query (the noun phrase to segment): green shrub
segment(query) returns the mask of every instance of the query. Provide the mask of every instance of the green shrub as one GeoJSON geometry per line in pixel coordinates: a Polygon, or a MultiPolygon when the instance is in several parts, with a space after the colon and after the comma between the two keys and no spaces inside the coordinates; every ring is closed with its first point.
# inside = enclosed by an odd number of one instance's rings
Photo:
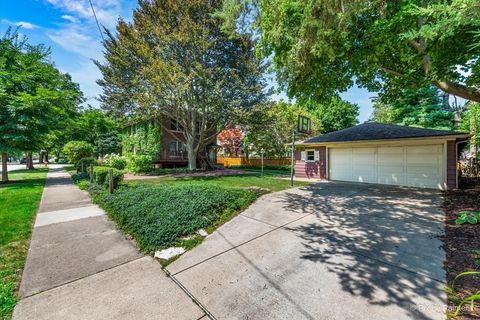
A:
{"type": "Polygon", "coordinates": [[[460,211],[455,221],[456,224],[462,224],[467,223],[472,224],[476,224],[480,222],[480,212],[478,211],[462,211],[461,213],[460,211]]]}
{"type": "Polygon", "coordinates": [[[84,141],[69,141],[63,148],[63,152],[67,158],[70,163],[75,164],[81,159],[87,157],[91,157],[91,156],[93,152],[93,147],[88,143],[84,141]]]}
{"type": "Polygon", "coordinates": [[[104,163],[108,166],[116,169],[121,170],[125,169],[127,165],[127,161],[125,157],[117,155],[112,153],[113,154],[106,155],[104,158],[104,163]]]}
{"type": "Polygon", "coordinates": [[[129,172],[138,173],[149,172],[154,169],[153,168],[153,160],[151,156],[144,155],[138,154],[140,155],[130,155],[127,159],[127,169],[129,172]]]}
{"type": "Polygon", "coordinates": [[[77,171],[81,171],[82,167],[82,163],[86,173],[89,173],[89,168],[91,164],[96,165],[96,161],[95,158],[91,157],[86,157],[81,159],[76,163],[76,167],[77,171]]]}
{"type": "Polygon", "coordinates": [[[161,184],[157,185],[125,186],[121,188],[114,193],[100,198],[100,202],[122,229],[134,237],[142,250],[149,252],[166,247],[176,242],[180,237],[191,234],[200,228],[206,228],[229,218],[237,211],[245,208],[260,195],[256,192],[242,189],[224,188],[214,186],[161,184]]]}
{"type": "Polygon", "coordinates": [[[96,184],[101,185],[107,186],[107,188],[109,184],[108,175],[109,168],[113,170],[113,180],[114,188],[117,188],[119,184],[123,179],[123,172],[119,170],[114,168],[104,167],[94,167],[94,176],[96,184]]]}

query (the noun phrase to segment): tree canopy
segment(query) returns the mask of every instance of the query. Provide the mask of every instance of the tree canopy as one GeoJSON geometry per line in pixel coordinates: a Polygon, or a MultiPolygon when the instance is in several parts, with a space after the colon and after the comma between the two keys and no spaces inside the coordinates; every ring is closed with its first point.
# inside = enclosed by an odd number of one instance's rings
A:
{"type": "Polygon", "coordinates": [[[356,125],[358,122],[357,118],[359,114],[359,107],[358,105],[343,100],[338,97],[335,97],[329,100],[319,103],[309,103],[309,109],[318,124],[319,129],[319,133],[326,133],[339,130],[356,125]]]}
{"type": "Polygon", "coordinates": [[[454,123],[454,114],[444,103],[439,94],[438,89],[430,86],[425,88],[415,89],[404,89],[397,95],[381,95],[374,101],[373,108],[372,120],[380,122],[429,128],[449,130],[453,129],[454,123]]]}
{"type": "Polygon", "coordinates": [[[457,0],[447,1],[431,0],[395,1],[363,0],[345,1],[327,0],[226,0],[221,14],[225,17],[226,22],[224,26],[227,30],[236,30],[245,21],[253,21],[253,36],[258,38],[258,51],[265,57],[271,57],[277,74],[279,84],[284,88],[289,96],[302,100],[329,98],[350,88],[354,82],[373,91],[388,92],[398,92],[405,88],[425,87],[431,84],[448,93],[474,101],[480,101],[480,2],[476,0],[457,0]]]}
{"type": "Polygon", "coordinates": [[[53,129],[61,124],[64,118],[72,116],[76,111],[79,104],[83,100],[78,84],[72,82],[70,76],[59,71],[50,61],[50,50],[42,45],[29,45],[26,38],[21,38],[16,30],[9,29],[0,40],[0,148],[2,152],[10,152],[14,150],[28,152],[31,156],[31,152],[40,149],[48,135],[53,129]]]}
{"type": "Polygon", "coordinates": [[[178,120],[184,130],[190,170],[196,168],[196,157],[209,143],[213,143],[218,132],[265,98],[264,67],[256,57],[251,39],[247,36],[234,33],[228,35],[221,30],[222,20],[213,13],[221,9],[222,1],[192,0],[185,1],[167,0],[140,1],[139,6],[134,12],[132,22],[120,21],[117,26],[117,34],[109,34],[105,44],[105,64],[97,63],[103,75],[103,79],[98,82],[103,88],[102,103],[107,111],[130,117],[149,117],[162,116],[178,120]]]}

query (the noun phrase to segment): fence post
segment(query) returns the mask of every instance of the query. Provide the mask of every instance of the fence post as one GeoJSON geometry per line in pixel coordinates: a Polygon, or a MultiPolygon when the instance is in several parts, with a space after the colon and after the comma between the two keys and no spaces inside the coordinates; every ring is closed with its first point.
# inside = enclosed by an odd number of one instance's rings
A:
{"type": "Polygon", "coordinates": [[[113,170],[111,169],[108,170],[109,184],[109,193],[112,194],[113,192],[113,170]]]}
{"type": "Polygon", "coordinates": [[[91,163],[90,166],[90,182],[93,183],[94,181],[94,174],[93,163],[91,163]]]}
{"type": "Polygon", "coordinates": [[[85,172],[85,165],[84,161],[81,161],[81,173],[84,174],[85,172]]]}
{"type": "Polygon", "coordinates": [[[294,173],[295,155],[295,130],[292,135],[292,146],[291,163],[291,182],[290,184],[293,188],[294,182],[294,173]]]}
{"type": "Polygon", "coordinates": [[[262,147],[261,152],[261,175],[263,178],[264,174],[264,150],[262,147]]]}

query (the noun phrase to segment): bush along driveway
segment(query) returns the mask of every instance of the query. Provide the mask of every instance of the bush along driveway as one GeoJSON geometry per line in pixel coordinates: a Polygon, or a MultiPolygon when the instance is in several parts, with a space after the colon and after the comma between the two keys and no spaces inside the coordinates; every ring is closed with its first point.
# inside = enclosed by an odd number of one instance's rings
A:
{"type": "MultiPolygon", "coordinates": [[[[245,209],[261,195],[268,192],[282,190],[290,187],[289,182],[274,175],[262,176],[254,173],[249,175],[178,177],[166,177],[153,180],[131,181],[121,183],[113,194],[109,194],[104,186],[96,183],[89,183],[87,178],[80,175],[74,176],[74,180],[83,188],[89,191],[95,203],[99,204],[110,216],[122,230],[134,238],[141,250],[149,254],[172,246],[181,247],[188,250],[200,243],[205,238],[197,233],[202,229],[209,233],[245,209]]],[[[306,182],[296,182],[296,186],[306,185],[306,182]]],[[[165,265],[173,260],[161,261],[165,265]]]]}
{"type": "MultiPolygon", "coordinates": [[[[448,295],[450,308],[450,314],[455,313],[457,306],[465,299],[472,296],[480,290],[480,274],[472,274],[463,276],[455,281],[455,286],[451,287],[456,276],[464,272],[480,272],[480,188],[475,189],[471,189],[451,191],[445,192],[444,197],[445,221],[445,231],[444,246],[446,253],[445,269],[447,273],[447,279],[451,290],[448,295]]],[[[464,304],[459,313],[457,319],[476,319],[480,318],[480,295],[473,306],[469,303],[464,304]]]]}

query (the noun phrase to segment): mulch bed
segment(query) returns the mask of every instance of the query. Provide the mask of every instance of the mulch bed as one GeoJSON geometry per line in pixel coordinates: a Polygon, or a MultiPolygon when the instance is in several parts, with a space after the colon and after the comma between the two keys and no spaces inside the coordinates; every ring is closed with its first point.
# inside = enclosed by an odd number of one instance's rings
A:
{"type": "MultiPolygon", "coordinates": [[[[474,225],[467,224],[461,225],[456,225],[455,221],[458,212],[468,210],[480,210],[480,187],[468,189],[444,192],[445,225],[445,229],[444,248],[446,252],[446,259],[444,266],[446,271],[448,284],[450,285],[455,277],[460,273],[466,271],[480,271],[480,265],[476,265],[475,261],[480,261],[480,256],[474,252],[480,249],[480,224],[474,225]]],[[[455,285],[455,294],[449,296],[449,306],[452,307],[457,304],[463,298],[471,295],[480,289],[480,276],[467,276],[457,281],[455,285]]],[[[473,313],[468,309],[455,319],[480,319],[480,304],[478,301],[475,307],[473,313]]]]}
{"type": "Polygon", "coordinates": [[[237,175],[250,175],[256,173],[248,172],[243,170],[231,169],[224,169],[220,170],[203,171],[190,173],[176,173],[153,175],[142,175],[124,174],[124,180],[146,180],[157,179],[167,177],[207,177],[214,176],[237,175]]]}

